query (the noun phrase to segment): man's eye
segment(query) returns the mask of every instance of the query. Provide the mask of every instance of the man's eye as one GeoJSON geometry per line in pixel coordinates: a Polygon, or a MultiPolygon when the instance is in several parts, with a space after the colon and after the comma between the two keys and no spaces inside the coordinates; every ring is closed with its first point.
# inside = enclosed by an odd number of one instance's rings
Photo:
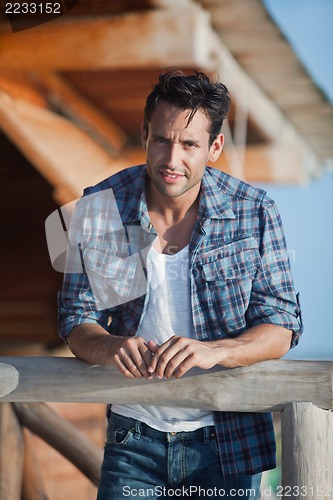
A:
{"type": "Polygon", "coordinates": [[[166,144],[167,142],[167,140],[165,138],[161,137],[157,137],[154,139],[155,143],[160,144],[166,144]]]}

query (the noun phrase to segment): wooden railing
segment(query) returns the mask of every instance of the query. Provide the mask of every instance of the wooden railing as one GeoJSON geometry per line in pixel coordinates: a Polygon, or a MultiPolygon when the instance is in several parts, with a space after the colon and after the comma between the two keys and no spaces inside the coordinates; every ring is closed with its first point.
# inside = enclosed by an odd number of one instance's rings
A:
{"type": "MultiPolygon", "coordinates": [[[[333,498],[333,393],[333,361],[269,361],[246,367],[234,369],[219,368],[206,371],[195,369],[181,379],[166,380],[126,379],[116,369],[106,366],[93,366],[74,358],[32,357],[0,357],[0,402],[11,402],[20,423],[31,427],[29,404],[39,402],[90,402],[176,406],[214,410],[251,412],[280,411],[282,416],[282,485],[280,493],[286,498],[329,500],[333,498]]],[[[36,418],[41,422],[48,419],[47,410],[39,409],[36,418]]],[[[96,483],[96,468],[89,466],[89,472],[83,471],[96,483]]],[[[98,453],[92,458],[99,468],[101,458],[98,453]]],[[[53,440],[46,431],[48,441],[53,440]]],[[[62,447],[56,439],[55,446],[62,447]]],[[[87,466],[77,464],[82,470],[87,466]]],[[[72,459],[75,464],[75,450],[72,459]]],[[[0,467],[0,475],[5,473],[0,467]]]]}

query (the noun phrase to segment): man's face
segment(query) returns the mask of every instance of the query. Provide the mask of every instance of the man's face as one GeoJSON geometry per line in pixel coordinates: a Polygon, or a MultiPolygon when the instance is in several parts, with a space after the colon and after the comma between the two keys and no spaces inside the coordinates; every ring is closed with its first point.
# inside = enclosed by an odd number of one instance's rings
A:
{"type": "Polygon", "coordinates": [[[142,139],[146,154],[146,163],[147,173],[153,186],[161,194],[168,197],[178,197],[193,189],[199,189],[207,161],[216,161],[222,151],[223,141],[223,134],[219,135],[210,147],[209,144],[209,135],[210,121],[202,110],[197,111],[188,125],[189,110],[183,110],[160,100],[157,104],[148,126],[148,131],[142,131],[142,139]]]}

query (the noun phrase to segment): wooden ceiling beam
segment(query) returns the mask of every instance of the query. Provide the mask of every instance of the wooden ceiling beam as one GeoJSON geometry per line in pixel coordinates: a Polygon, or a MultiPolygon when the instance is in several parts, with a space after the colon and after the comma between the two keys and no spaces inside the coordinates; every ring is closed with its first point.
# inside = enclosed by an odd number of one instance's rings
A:
{"type": "Polygon", "coordinates": [[[318,173],[320,166],[320,160],[304,138],[273,101],[266,95],[255,81],[251,78],[234,58],[229,50],[222,42],[219,36],[212,29],[210,43],[217,48],[215,64],[216,74],[226,85],[231,93],[232,99],[236,106],[244,110],[262,133],[270,147],[270,154],[267,159],[272,158],[269,167],[273,179],[282,181],[290,179],[290,173],[293,180],[302,183],[312,176],[318,173]],[[292,166],[284,155],[291,156],[290,150],[295,161],[292,166]],[[292,174],[287,170],[292,168],[292,174]],[[280,150],[281,156],[276,153],[280,150]]]}
{"type": "Polygon", "coordinates": [[[159,9],[139,14],[134,14],[105,18],[76,20],[70,17],[13,35],[0,34],[0,44],[2,48],[0,67],[7,67],[33,68],[39,71],[76,70],[90,70],[100,68],[117,69],[132,68],[134,60],[136,67],[151,68],[158,68],[170,66],[195,67],[217,76],[228,86],[236,106],[244,110],[262,133],[271,147],[269,170],[274,179],[290,179],[289,163],[283,155],[278,162],[276,152],[286,153],[293,151],[295,162],[292,168],[292,177],[302,182],[318,172],[319,160],[306,141],[274,103],[249,76],[234,58],[217,33],[212,29],[209,14],[193,1],[186,7],[159,9]]]}
{"type": "MultiPolygon", "coordinates": [[[[314,151],[322,165],[327,158],[333,158],[333,143],[331,139],[333,127],[333,108],[310,76],[297,57],[266,9],[262,0],[198,0],[201,6],[210,12],[214,31],[222,42],[226,45],[249,77],[256,81],[262,93],[266,95],[284,117],[286,122],[297,130],[298,136],[305,138],[305,155],[308,150],[314,151]],[[326,110],[326,119],[322,115],[322,110],[326,110]],[[323,130],[327,131],[327,136],[323,137],[323,130]],[[304,115],[298,120],[299,112],[304,115]],[[317,124],[317,120],[320,124],[321,130],[317,124]]],[[[266,128],[271,129],[271,121],[267,119],[266,128]]],[[[273,126],[278,130],[275,119],[273,126]]]]}
{"type": "Polygon", "coordinates": [[[62,76],[58,74],[47,72],[38,72],[36,76],[47,92],[47,98],[53,105],[75,121],[81,123],[83,128],[87,128],[90,133],[96,138],[96,142],[106,143],[107,149],[118,155],[126,142],[126,135],[111,119],[106,117],[101,110],[98,110],[90,101],[86,99],[62,76]]]}
{"type": "Polygon", "coordinates": [[[47,108],[47,103],[45,98],[40,93],[33,84],[30,73],[26,73],[18,70],[14,70],[0,69],[0,90],[6,93],[15,98],[19,97],[27,101],[37,105],[41,107],[47,108]]]}
{"type": "Polygon", "coordinates": [[[11,68],[61,71],[90,70],[100,68],[117,69],[133,67],[154,67],[161,68],[169,66],[197,66],[208,67],[212,65],[213,59],[211,48],[206,42],[208,33],[211,29],[209,14],[196,4],[190,3],[188,7],[181,6],[176,9],[157,9],[138,13],[106,17],[77,19],[66,16],[52,22],[36,27],[32,30],[26,30],[13,34],[5,32],[0,33],[0,41],[1,51],[0,68],[11,68]]]}
{"type": "Polygon", "coordinates": [[[48,181],[62,197],[56,200],[60,203],[66,203],[81,196],[84,188],[96,183],[126,166],[119,161],[115,161],[87,135],[66,119],[48,110],[44,109],[22,100],[12,98],[0,91],[0,123],[3,130],[10,139],[34,166],[48,181]]]}

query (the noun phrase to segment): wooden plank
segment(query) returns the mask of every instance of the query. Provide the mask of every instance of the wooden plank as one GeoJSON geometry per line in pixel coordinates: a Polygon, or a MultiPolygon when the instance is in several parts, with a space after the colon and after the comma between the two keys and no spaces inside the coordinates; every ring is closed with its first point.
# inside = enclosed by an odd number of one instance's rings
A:
{"type": "Polygon", "coordinates": [[[26,427],[32,432],[44,440],[69,460],[98,487],[100,477],[100,471],[103,455],[103,451],[96,446],[93,442],[80,432],[71,424],[51,409],[48,405],[41,403],[15,403],[14,407],[19,419],[21,425],[26,427]]]}
{"type": "Polygon", "coordinates": [[[22,430],[11,404],[0,404],[0,498],[6,500],[21,500],[21,491],[23,467],[23,454],[24,450],[22,430]]]}
{"type": "Polygon", "coordinates": [[[331,499],[333,495],[333,456],[332,452],[333,434],[333,413],[316,407],[309,403],[289,403],[282,413],[282,471],[284,498],[288,497],[309,499],[320,498],[327,500],[331,499]]]}
{"type": "Polygon", "coordinates": [[[65,70],[89,70],[95,68],[116,68],[133,67],[133,63],[138,67],[154,66],[153,67],[181,66],[185,63],[189,66],[209,66],[212,61],[211,48],[207,42],[206,32],[211,29],[208,14],[197,5],[191,3],[189,7],[173,9],[151,10],[140,14],[136,13],[121,16],[77,19],[65,16],[56,21],[27,30],[15,33],[0,33],[0,45],[2,49],[0,64],[1,68],[65,70]]]}
{"type": "Polygon", "coordinates": [[[7,376],[1,387],[1,401],[20,401],[24,402],[49,401],[78,402],[109,402],[123,404],[157,404],[161,406],[174,406],[180,405],[184,407],[227,411],[263,411],[280,410],[290,401],[300,402],[309,401],[325,409],[332,409],[332,382],[333,362],[291,361],[269,361],[246,367],[234,369],[218,368],[206,371],[194,369],[186,376],[176,380],[164,380],[128,379],[122,376],[118,370],[109,366],[92,366],[76,358],[26,357],[1,357],[0,362],[0,381],[4,371],[7,376]],[[70,384],[64,384],[63,380],[70,380],[70,384]],[[260,380],[265,380],[265,384],[261,384],[260,380]]]}
{"type": "Polygon", "coordinates": [[[38,91],[32,81],[32,77],[28,72],[24,72],[17,70],[0,69],[0,90],[6,93],[14,98],[18,98],[18,97],[38,106],[42,107],[47,108],[47,103],[45,98],[38,91]]]}
{"type": "Polygon", "coordinates": [[[65,116],[73,117],[76,121],[78,120],[90,128],[94,135],[98,135],[116,152],[122,149],[126,141],[126,137],[125,133],[90,102],[77,92],[65,78],[58,74],[47,72],[38,72],[38,81],[47,89],[48,98],[58,109],[62,110],[65,116]]]}
{"type": "Polygon", "coordinates": [[[66,119],[48,110],[43,109],[21,100],[14,100],[0,92],[0,125],[9,138],[52,185],[60,189],[64,188],[68,194],[70,201],[80,196],[84,188],[105,178],[113,173],[113,159],[87,135],[66,119]]]}

